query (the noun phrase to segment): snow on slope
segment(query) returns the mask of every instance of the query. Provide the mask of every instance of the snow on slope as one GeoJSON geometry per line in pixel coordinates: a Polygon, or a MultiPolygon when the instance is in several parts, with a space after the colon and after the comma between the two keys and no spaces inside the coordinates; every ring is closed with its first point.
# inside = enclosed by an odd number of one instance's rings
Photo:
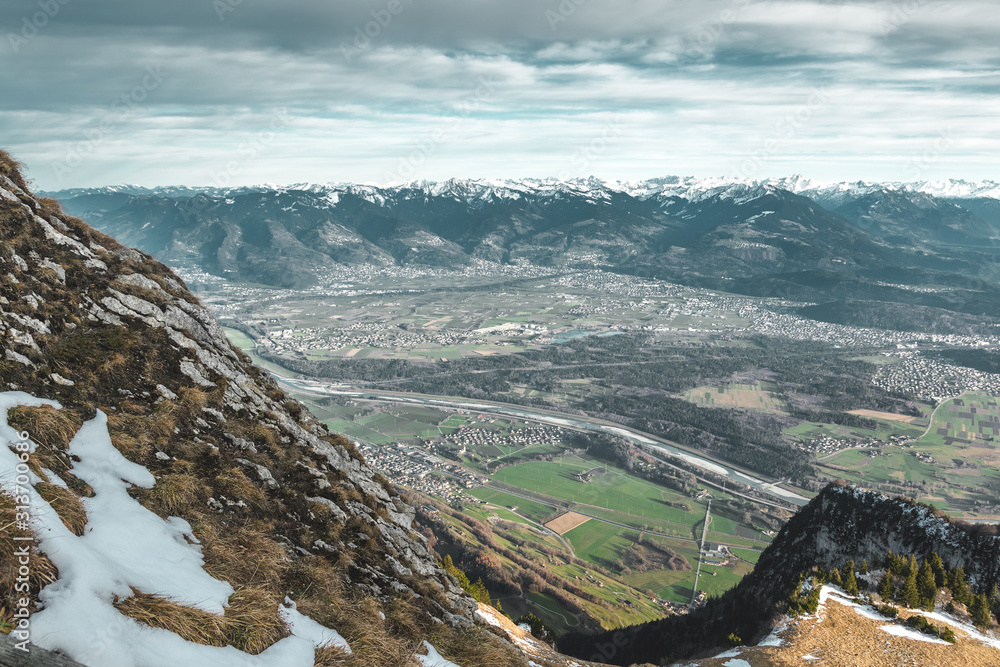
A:
{"type": "Polygon", "coordinates": [[[131,597],[133,588],[212,613],[223,614],[233,588],[204,572],[201,551],[187,522],[175,517],[165,521],[142,506],[127,493],[130,485],[151,488],[156,482],[148,470],[125,459],[112,444],[103,412],[82,426],[69,445],[69,453],[78,459],[70,471],[93,488],[94,497],[82,499],[89,519],[83,536],[77,537],[32,486],[42,481],[23,462],[35,446],[28,434],[19,434],[7,424],[7,411],[17,405],[61,407],[56,403],[18,392],[0,393],[0,490],[14,496],[26,496],[30,510],[30,525],[38,540],[39,549],[58,567],[59,579],[39,592],[42,608],[29,618],[30,641],[43,648],[62,651],[79,662],[97,667],[171,667],[181,664],[197,667],[312,667],[315,647],[329,643],[350,650],[343,638],[297,612],[292,603],[279,611],[292,633],[255,657],[231,647],[215,647],[188,642],[172,632],[143,625],[119,613],[113,605],[114,597],[131,597]]]}

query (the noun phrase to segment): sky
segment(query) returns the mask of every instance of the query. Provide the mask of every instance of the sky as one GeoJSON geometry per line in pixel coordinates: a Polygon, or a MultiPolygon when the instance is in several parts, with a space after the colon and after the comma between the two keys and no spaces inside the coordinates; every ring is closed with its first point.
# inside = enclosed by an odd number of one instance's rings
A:
{"type": "Polygon", "coordinates": [[[796,174],[823,180],[1000,179],[1000,2],[975,0],[876,0],[860,3],[813,0],[3,0],[0,14],[0,145],[25,163],[36,188],[48,190],[116,184],[218,186],[269,183],[332,182],[388,183],[456,178],[587,177],[627,181],[673,175],[763,178],[796,174]]]}

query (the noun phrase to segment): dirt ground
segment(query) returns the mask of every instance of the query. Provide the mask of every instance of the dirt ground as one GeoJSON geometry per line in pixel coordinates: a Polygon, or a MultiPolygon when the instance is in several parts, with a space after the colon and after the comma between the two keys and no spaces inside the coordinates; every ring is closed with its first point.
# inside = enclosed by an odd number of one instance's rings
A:
{"type": "MultiPolygon", "coordinates": [[[[784,644],[778,647],[749,647],[724,657],[688,662],[701,667],[808,667],[818,666],[835,667],[994,667],[1000,664],[1000,650],[985,645],[957,627],[951,626],[957,638],[956,645],[937,644],[910,638],[891,635],[881,629],[892,621],[878,621],[864,617],[848,606],[829,600],[816,616],[798,617],[781,634],[784,644]]],[[[903,610],[901,618],[910,615],[903,610]]],[[[941,626],[940,622],[932,620],[933,624],[941,626]]]]}
{"type": "Polygon", "coordinates": [[[561,535],[589,521],[589,517],[583,516],[573,512],[568,512],[545,524],[547,528],[561,535]]]}

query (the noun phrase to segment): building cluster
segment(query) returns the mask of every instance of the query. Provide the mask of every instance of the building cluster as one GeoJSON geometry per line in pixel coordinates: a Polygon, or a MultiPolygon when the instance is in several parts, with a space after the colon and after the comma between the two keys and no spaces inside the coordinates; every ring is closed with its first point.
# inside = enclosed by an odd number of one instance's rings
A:
{"type": "Polygon", "coordinates": [[[1000,395],[1000,375],[983,372],[927,358],[917,352],[909,351],[899,351],[891,354],[900,360],[894,364],[883,366],[873,380],[874,384],[886,390],[909,393],[923,400],[938,402],[957,396],[966,391],[971,391],[995,395],[1000,395]]]}
{"type": "MultiPolygon", "coordinates": [[[[466,448],[487,447],[508,448],[512,447],[523,448],[538,444],[556,444],[562,442],[567,433],[564,429],[550,426],[520,428],[511,430],[498,430],[468,427],[460,428],[456,433],[444,437],[447,443],[466,448]]],[[[478,417],[488,423],[494,420],[483,414],[478,417]]]]}
{"type": "Polygon", "coordinates": [[[358,443],[359,449],[371,467],[396,484],[449,501],[462,495],[462,489],[481,485],[488,480],[451,462],[424,451],[400,444],[394,446],[376,446],[365,443],[358,443]]]}

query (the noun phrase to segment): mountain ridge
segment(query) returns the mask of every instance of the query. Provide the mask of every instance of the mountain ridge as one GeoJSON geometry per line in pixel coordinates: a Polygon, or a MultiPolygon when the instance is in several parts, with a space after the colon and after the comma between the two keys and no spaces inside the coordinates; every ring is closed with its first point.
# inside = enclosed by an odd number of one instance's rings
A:
{"type": "MultiPolygon", "coordinates": [[[[171,597],[157,587],[137,588],[125,574],[116,580],[115,595],[99,591],[103,613],[194,651],[214,651],[213,664],[242,665],[280,645],[287,648],[295,612],[340,633],[352,652],[316,642],[302,661],[283,665],[415,666],[425,640],[466,667],[490,664],[527,665],[524,654],[480,624],[476,603],[435,560],[409,506],[391,484],[369,467],[350,441],[331,432],[228,341],[216,321],[169,268],[66,215],[54,200],[34,198],[11,158],[0,152],[0,338],[3,342],[4,442],[25,438],[28,494],[40,515],[29,524],[15,522],[15,474],[5,468],[15,450],[3,446],[0,504],[5,539],[0,540],[0,590],[3,628],[12,628],[18,560],[9,536],[32,543],[29,589],[20,593],[38,629],[46,627],[62,591],[80,589],[79,568],[59,572],[50,557],[62,563],[91,538],[110,486],[127,486],[145,525],[184,531],[183,549],[193,549],[207,576],[233,591],[220,615],[198,607],[202,600],[171,597]],[[78,445],[106,428],[105,445],[130,482],[117,481],[114,466],[92,466],[78,445]],[[46,541],[47,526],[71,531],[62,542],[46,541]]],[[[80,632],[88,619],[79,617],[80,626],[29,637],[42,648],[60,651],[85,664],[100,665],[113,654],[174,665],[170,656],[134,652],[118,633],[93,642],[80,632]]],[[[537,663],[556,666],[563,662],[538,658],[537,663]]]]}

